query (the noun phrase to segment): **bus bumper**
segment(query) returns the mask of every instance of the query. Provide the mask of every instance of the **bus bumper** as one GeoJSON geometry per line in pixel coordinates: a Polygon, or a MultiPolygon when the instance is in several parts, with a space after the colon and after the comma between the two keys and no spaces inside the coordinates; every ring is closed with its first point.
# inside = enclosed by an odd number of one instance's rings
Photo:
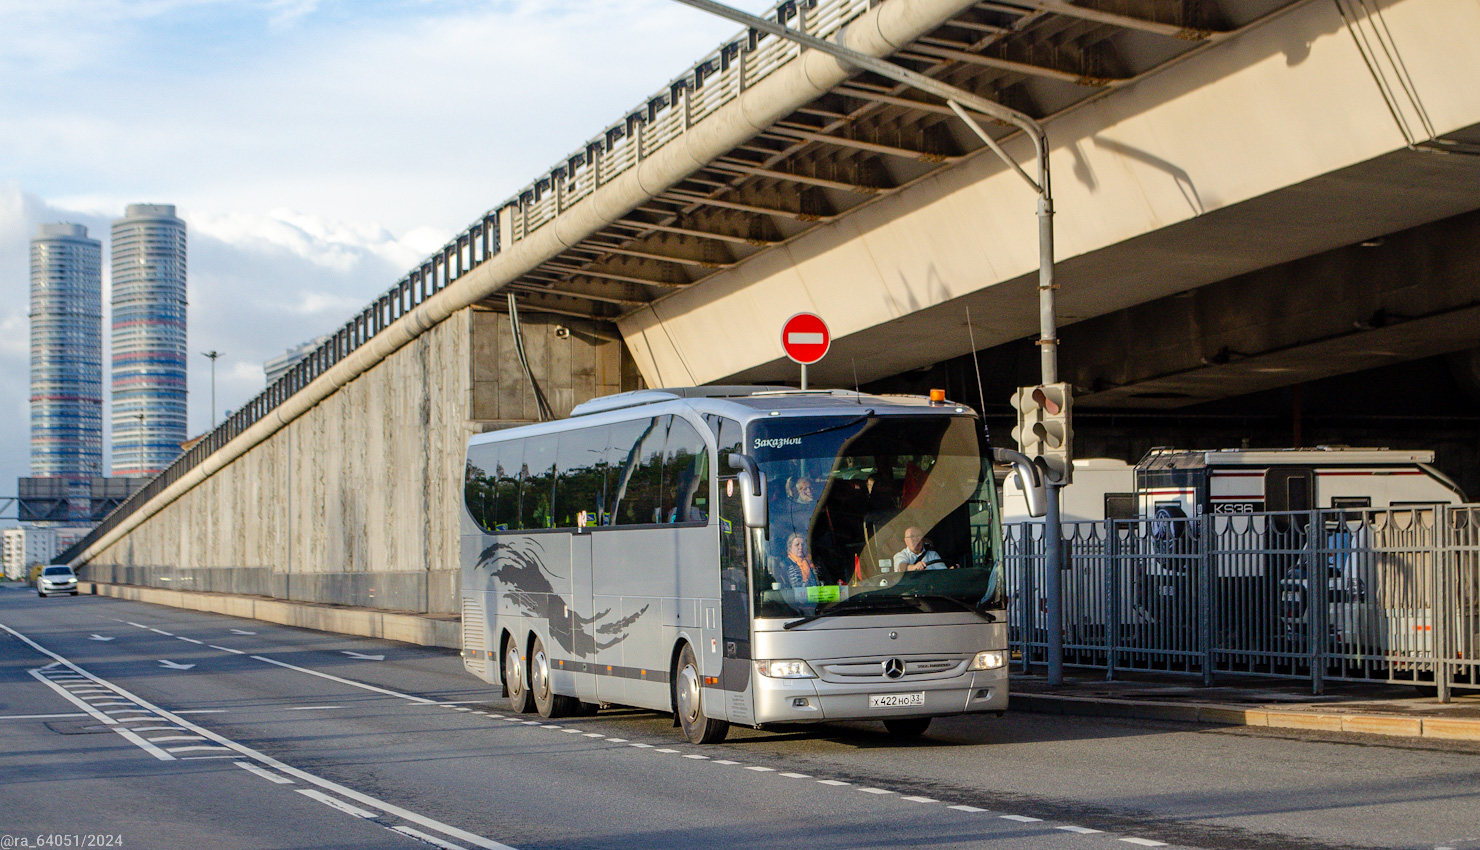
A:
{"type": "Polygon", "coordinates": [[[873,720],[917,716],[935,716],[982,712],[1004,712],[1008,704],[1008,675],[1005,667],[994,670],[973,672],[949,679],[866,687],[826,682],[820,679],[774,679],[758,675],[754,678],[755,724],[835,720],[873,720]],[[922,705],[871,707],[871,696],[909,697],[916,694],[922,695],[922,705]]]}

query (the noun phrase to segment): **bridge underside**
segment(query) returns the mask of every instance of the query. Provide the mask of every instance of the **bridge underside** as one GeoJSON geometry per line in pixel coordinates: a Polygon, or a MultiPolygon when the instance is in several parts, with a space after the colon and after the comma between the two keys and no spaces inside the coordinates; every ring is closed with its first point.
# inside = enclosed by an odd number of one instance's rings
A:
{"type": "MultiPolygon", "coordinates": [[[[1425,0],[1400,0],[1382,5],[1380,19],[1344,18],[1336,3],[1302,4],[1056,115],[1047,124],[1053,152],[1064,373],[1087,406],[1175,407],[1471,347],[1480,333],[1462,223],[1414,230],[1480,208],[1480,91],[1453,82],[1480,71],[1480,57],[1470,40],[1451,35],[1480,27],[1476,8],[1425,0]],[[1415,97],[1386,101],[1357,39],[1380,23],[1411,83],[1415,97]],[[1437,141],[1408,147],[1403,132],[1428,127],[1437,141]]],[[[973,350],[1003,345],[1037,332],[1036,237],[1032,194],[990,154],[974,153],[786,242],[618,320],[648,383],[795,381],[797,368],[782,358],[776,330],[791,313],[809,309],[826,317],[836,332],[833,350],[809,375],[818,383],[846,386],[929,366],[973,350]]],[[[1390,85],[1397,70],[1379,66],[1390,85]]]]}

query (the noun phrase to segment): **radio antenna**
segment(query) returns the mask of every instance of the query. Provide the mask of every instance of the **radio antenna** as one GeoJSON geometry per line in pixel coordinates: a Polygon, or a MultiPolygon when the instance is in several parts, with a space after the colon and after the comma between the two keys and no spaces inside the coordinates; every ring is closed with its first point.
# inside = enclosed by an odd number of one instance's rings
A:
{"type": "Polygon", "coordinates": [[[861,406],[861,394],[856,367],[856,359],[850,356],[850,362],[852,365],[853,374],[855,381],[855,396],[857,401],[861,406]]]}
{"type": "Polygon", "coordinates": [[[973,363],[979,392],[979,412],[982,418],[984,433],[987,429],[985,417],[985,400],[977,349],[975,343],[969,304],[965,308],[973,363]]]}

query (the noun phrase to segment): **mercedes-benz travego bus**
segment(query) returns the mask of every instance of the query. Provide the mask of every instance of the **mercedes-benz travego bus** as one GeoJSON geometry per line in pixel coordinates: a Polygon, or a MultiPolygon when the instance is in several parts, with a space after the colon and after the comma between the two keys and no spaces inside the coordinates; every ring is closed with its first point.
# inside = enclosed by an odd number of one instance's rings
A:
{"type": "Polygon", "coordinates": [[[477,435],[468,441],[462,543],[463,658],[469,671],[503,688],[512,710],[554,717],[616,704],[675,713],[691,742],[718,743],[733,722],[749,726],[828,720],[880,720],[896,735],[919,735],[934,716],[1003,711],[1007,705],[1007,631],[996,496],[975,413],[964,405],[919,397],[748,387],[705,387],[629,392],[581,404],[568,419],[477,435]]]}

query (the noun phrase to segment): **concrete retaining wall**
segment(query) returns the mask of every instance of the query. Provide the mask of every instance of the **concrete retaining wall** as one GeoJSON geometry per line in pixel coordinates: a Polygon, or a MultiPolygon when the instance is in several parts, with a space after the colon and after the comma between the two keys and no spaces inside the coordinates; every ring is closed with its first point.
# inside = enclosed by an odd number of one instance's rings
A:
{"type": "MultiPolygon", "coordinates": [[[[84,573],[103,581],[162,586],[181,579],[214,591],[258,593],[302,601],[440,613],[457,612],[458,541],[465,440],[472,432],[534,419],[533,394],[513,352],[507,316],[469,307],[426,332],[172,502],[85,564],[84,573]],[[115,569],[148,567],[129,576],[115,569]]],[[[559,416],[586,399],[620,391],[622,357],[619,343],[573,333],[557,338],[555,322],[532,316],[524,320],[526,348],[533,368],[559,416]]]]}

